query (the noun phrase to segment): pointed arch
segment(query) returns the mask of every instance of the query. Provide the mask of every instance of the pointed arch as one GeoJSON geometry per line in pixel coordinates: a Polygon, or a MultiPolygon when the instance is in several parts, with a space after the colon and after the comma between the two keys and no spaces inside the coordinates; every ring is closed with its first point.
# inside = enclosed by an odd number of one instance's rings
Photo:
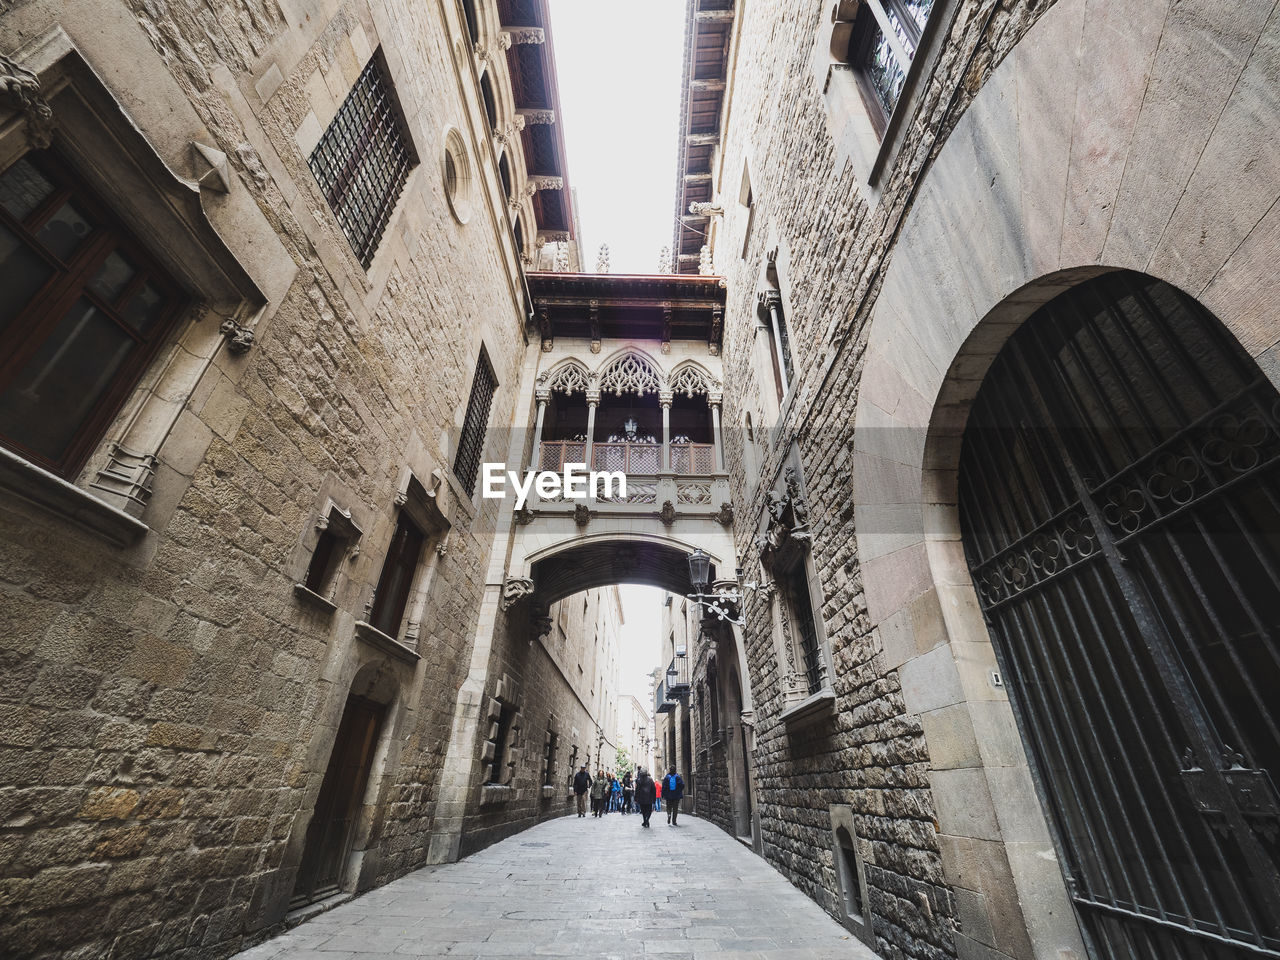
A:
{"type": "Polygon", "coordinates": [[[660,366],[642,352],[632,347],[621,351],[603,365],[600,372],[599,385],[601,392],[612,392],[619,397],[624,393],[634,393],[641,395],[660,392],[664,386],[664,380],[660,373],[660,366]]]}
{"type": "Polygon", "coordinates": [[[567,358],[538,377],[539,387],[550,392],[559,392],[568,395],[579,392],[586,394],[590,388],[592,377],[584,364],[575,358],[567,358]]]}
{"type": "Polygon", "coordinates": [[[685,360],[675,368],[667,380],[668,389],[674,394],[682,394],[691,397],[697,394],[708,395],[718,390],[719,384],[705,367],[693,360],[685,360]]]}

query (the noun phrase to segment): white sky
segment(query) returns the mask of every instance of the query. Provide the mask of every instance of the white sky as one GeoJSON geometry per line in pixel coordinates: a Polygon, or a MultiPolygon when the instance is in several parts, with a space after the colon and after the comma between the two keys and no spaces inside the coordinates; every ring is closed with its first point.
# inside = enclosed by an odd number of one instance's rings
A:
{"type": "MultiPolygon", "coordinates": [[[[576,208],[582,228],[580,246],[583,270],[594,271],[600,243],[609,243],[611,273],[654,273],[661,248],[670,244],[672,236],[680,85],[682,79],[685,0],[549,0],[570,183],[576,193],[576,208]]],[[[652,711],[646,677],[658,664],[662,590],[624,584],[620,588],[625,620],[622,632],[621,692],[633,694],[652,711]]]]}
{"type": "Polygon", "coordinates": [[[624,584],[619,587],[623,608],[624,622],[621,633],[621,650],[620,654],[621,674],[620,694],[633,694],[645,707],[647,712],[652,714],[653,707],[648,677],[657,666],[667,667],[659,663],[661,612],[663,591],[654,587],[624,584]]]}
{"type": "Polygon", "coordinates": [[[594,271],[600,243],[609,243],[611,273],[655,273],[661,248],[672,243],[679,98],[682,71],[685,0],[549,0],[554,38],[570,185],[575,189],[582,230],[580,245],[583,270],[594,271]]]}

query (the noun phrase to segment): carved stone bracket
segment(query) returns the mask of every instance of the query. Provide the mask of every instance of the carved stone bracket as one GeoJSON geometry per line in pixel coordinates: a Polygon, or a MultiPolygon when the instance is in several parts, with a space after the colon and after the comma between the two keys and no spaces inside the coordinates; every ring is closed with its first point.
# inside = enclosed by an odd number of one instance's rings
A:
{"type": "Polygon", "coordinates": [[[503,585],[503,594],[501,605],[503,610],[509,609],[517,603],[533,595],[535,588],[534,582],[527,578],[507,578],[503,585]]]}
{"type": "Polygon", "coordinates": [[[33,148],[44,149],[50,145],[55,124],[52,110],[40,93],[40,84],[38,76],[9,57],[0,54],[0,98],[13,109],[23,114],[27,125],[28,138],[33,148]]]}
{"type": "Polygon", "coordinates": [[[558,176],[536,175],[528,177],[527,183],[533,187],[534,191],[551,190],[562,190],[564,186],[564,182],[563,178],[558,176]]]}
{"type": "Polygon", "coordinates": [[[671,500],[665,500],[660,510],[656,515],[666,526],[670,526],[675,523],[677,516],[675,506],[671,500]]]}
{"type": "Polygon", "coordinates": [[[254,335],[252,330],[242,325],[232,318],[226,318],[220,324],[219,331],[228,341],[228,349],[235,354],[242,354],[247,352],[251,347],[254,341],[254,335]]]}
{"type": "Polygon", "coordinates": [[[769,516],[764,532],[757,537],[755,543],[762,566],[771,571],[778,567],[788,570],[809,546],[811,542],[811,534],[808,525],[808,512],[807,505],[801,493],[798,475],[794,467],[788,467],[785,472],[784,488],[782,494],[772,490],[766,494],[766,506],[769,516]]]}
{"type": "Polygon", "coordinates": [[[528,26],[514,26],[501,30],[500,37],[507,42],[504,50],[513,44],[545,44],[545,32],[543,28],[528,26]]]}
{"type": "Polygon", "coordinates": [[[722,525],[727,527],[732,525],[734,520],[734,511],[731,502],[723,502],[720,507],[716,515],[716,520],[722,525]]]}
{"type": "Polygon", "coordinates": [[[553,626],[553,620],[548,616],[543,613],[538,613],[530,617],[530,644],[536,640],[544,643],[551,633],[553,626]]]}
{"type": "Polygon", "coordinates": [[[692,202],[689,207],[689,212],[694,215],[699,217],[722,216],[724,212],[722,206],[708,202],[692,202]]]}
{"type": "Polygon", "coordinates": [[[590,522],[590,511],[585,503],[580,502],[575,505],[573,516],[575,523],[580,527],[584,527],[590,522]]]}
{"type": "Polygon", "coordinates": [[[521,109],[517,111],[517,116],[523,119],[524,124],[554,124],[556,120],[555,112],[551,110],[527,109],[521,109]]]}
{"type": "Polygon", "coordinates": [[[109,460],[91,484],[93,488],[120,502],[120,507],[132,516],[141,517],[152,492],[152,484],[157,461],[156,456],[132,452],[118,443],[112,443],[109,460]]]}
{"type": "Polygon", "coordinates": [[[531,524],[536,517],[535,512],[527,505],[514,511],[513,516],[516,523],[523,526],[531,524]]]}
{"type": "Polygon", "coordinates": [[[198,141],[191,141],[192,160],[198,182],[202,188],[221,193],[230,192],[230,176],[228,159],[225,153],[198,141]]]}

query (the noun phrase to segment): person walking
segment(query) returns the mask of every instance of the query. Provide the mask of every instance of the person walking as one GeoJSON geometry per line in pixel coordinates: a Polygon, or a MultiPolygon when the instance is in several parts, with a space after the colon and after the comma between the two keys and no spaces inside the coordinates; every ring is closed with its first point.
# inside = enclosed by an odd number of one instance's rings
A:
{"type": "Polygon", "coordinates": [[[592,780],[585,764],[584,764],[574,778],[573,783],[573,788],[575,796],[577,813],[578,817],[585,817],[587,796],[590,789],[592,780]]]}
{"type": "Polygon", "coordinates": [[[608,786],[608,782],[603,771],[598,771],[596,777],[591,786],[592,810],[592,815],[597,818],[602,817],[604,812],[604,800],[608,786]]]}
{"type": "Polygon", "coordinates": [[[621,782],[622,792],[622,812],[624,815],[632,812],[633,785],[634,786],[631,770],[627,770],[624,774],[621,782]]]}
{"type": "Polygon", "coordinates": [[[642,827],[647,829],[650,825],[650,818],[656,798],[657,785],[644,768],[639,768],[635,784],[635,801],[642,818],[642,827]]]}
{"type": "Polygon", "coordinates": [[[668,802],[667,817],[669,825],[676,826],[680,805],[684,790],[684,781],[676,771],[675,767],[671,766],[668,774],[663,781],[663,793],[668,802]]]}
{"type": "Polygon", "coordinates": [[[622,808],[622,790],[621,781],[614,777],[611,782],[611,790],[610,811],[620,811],[622,808]]]}
{"type": "Polygon", "coordinates": [[[662,811],[661,796],[662,785],[660,779],[655,781],[655,799],[654,810],[658,812],[662,811]]]}

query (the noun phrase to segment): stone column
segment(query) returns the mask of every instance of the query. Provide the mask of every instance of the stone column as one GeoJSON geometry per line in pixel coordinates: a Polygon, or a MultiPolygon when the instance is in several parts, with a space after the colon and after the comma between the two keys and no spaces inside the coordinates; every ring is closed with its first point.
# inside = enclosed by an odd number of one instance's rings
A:
{"type": "Polygon", "coordinates": [[[670,391],[665,390],[660,392],[660,401],[662,412],[662,444],[659,469],[663,472],[670,472],[672,469],[670,451],[670,413],[673,395],[670,391]]]}
{"type": "Polygon", "coordinates": [[[597,408],[601,394],[597,390],[587,392],[588,418],[585,453],[586,467],[588,471],[593,470],[593,453],[595,422],[597,408]]]}
{"type": "Polygon", "coordinates": [[[540,391],[537,396],[537,413],[532,452],[532,461],[530,469],[536,471],[540,469],[541,459],[541,447],[546,409],[549,401],[549,394],[543,395],[540,391]]]}
{"type": "Polygon", "coordinates": [[[779,312],[781,308],[781,299],[780,292],[776,290],[768,290],[760,293],[760,301],[769,312],[775,355],[781,381],[783,398],[787,395],[789,388],[789,380],[785,360],[782,353],[782,338],[781,334],[779,312]]]}
{"type": "Polygon", "coordinates": [[[712,393],[708,398],[712,416],[713,438],[715,461],[713,472],[723,472],[726,468],[722,441],[721,418],[721,395],[712,393]]]}

